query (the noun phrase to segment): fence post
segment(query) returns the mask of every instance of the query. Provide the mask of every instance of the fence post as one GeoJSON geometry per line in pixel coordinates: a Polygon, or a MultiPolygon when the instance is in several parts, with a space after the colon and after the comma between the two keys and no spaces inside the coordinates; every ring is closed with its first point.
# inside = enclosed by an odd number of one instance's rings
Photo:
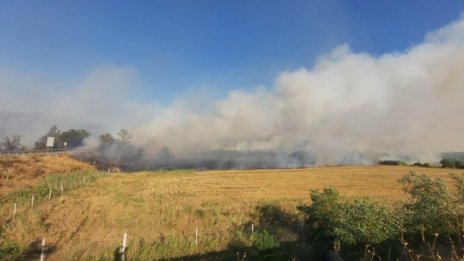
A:
{"type": "Polygon", "coordinates": [[[127,233],[124,233],[122,246],[121,253],[124,254],[126,250],[127,244],[127,233]]]}
{"type": "Polygon", "coordinates": [[[195,236],[195,243],[197,246],[198,242],[198,227],[196,227],[195,236]]]}
{"type": "Polygon", "coordinates": [[[251,227],[251,232],[253,235],[254,231],[254,225],[252,222],[251,227]]]}
{"type": "Polygon", "coordinates": [[[40,261],[44,261],[45,259],[45,238],[42,238],[41,248],[41,252],[40,261]]]}
{"type": "Polygon", "coordinates": [[[18,204],[14,203],[13,214],[13,220],[15,218],[17,210],[17,205],[18,204]]]}
{"type": "Polygon", "coordinates": [[[52,192],[52,188],[50,187],[48,199],[50,200],[51,198],[52,192]]]}
{"type": "Polygon", "coordinates": [[[63,196],[64,189],[63,188],[63,184],[61,182],[61,195],[63,196]]]}
{"type": "Polygon", "coordinates": [[[31,208],[33,208],[34,204],[35,195],[32,195],[31,202],[31,208]]]}

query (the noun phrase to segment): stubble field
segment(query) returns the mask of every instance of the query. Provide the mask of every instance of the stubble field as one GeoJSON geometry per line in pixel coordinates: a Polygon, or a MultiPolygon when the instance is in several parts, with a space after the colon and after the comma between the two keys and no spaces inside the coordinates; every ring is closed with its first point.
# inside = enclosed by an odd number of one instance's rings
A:
{"type": "MultiPolygon", "coordinates": [[[[239,242],[252,225],[256,231],[262,228],[271,229],[281,242],[292,242],[298,238],[299,215],[296,206],[309,203],[309,190],[335,187],[344,195],[358,197],[369,197],[391,204],[406,199],[397,180],[411,171],[442,178],[451,184],[450,173],[462,173],[458,170],[434,168],[421,168],[405,166],[358,166],[354,167],[328,167],[301,169],[207,171],[167,171],[108,174],[91,169],[83,171],[39,177],[26,188],[22,186],[1,194],[1,231],[0,238],[4,243],[19,246],[18,255],[27,259],[36,258],[39,254],[37,242],[45,237],[47,245],[46,254],[47,260],[118,259],[117,251],[121,244],[124,232],[128,234],[127,256],[132,260],[154,260],[174,258],[188,260],[213,260],[217,259],[237,260],[237,253],[246,248],[246,242],[239,242]],[[13,217],[13,209],[16,202],[18,212],[13,217]],[[36,200],[31,208],[32,194],[36,200]],[[61,184],[65,187],[61,195],[61,184]]],[[[247,260],[253,260],[250,252],[247,260]]]]}

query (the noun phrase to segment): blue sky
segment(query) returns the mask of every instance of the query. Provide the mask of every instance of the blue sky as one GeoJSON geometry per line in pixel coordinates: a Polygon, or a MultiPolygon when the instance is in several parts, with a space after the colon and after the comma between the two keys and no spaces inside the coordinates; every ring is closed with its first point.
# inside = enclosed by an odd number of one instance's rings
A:
{"type": "Polygon", "coordinates": [[[367,52],[374,55],[404,50],[422,41],[426,33],[456,20],[464,9],[464,1],[438,1],[434,0],[412,1],[381,1],[377,0],[355,1],[329,0],[303,1],[175,1],[18,1],[0,0],[0,69],[38,75],[51,81],[66,82],[77,81],[90,71],[101,66],[117,66],[133,68],[138,74],[133,96],[140,100],[168,103],[180,94],[195,88],[204,88],[223,96],[231,89],[251,89],[259,85],[272,86],[272,82],[280,72],[301,67],[311,67],[318,56],[343,43],[348,43],[355,52],[367,52]]]}

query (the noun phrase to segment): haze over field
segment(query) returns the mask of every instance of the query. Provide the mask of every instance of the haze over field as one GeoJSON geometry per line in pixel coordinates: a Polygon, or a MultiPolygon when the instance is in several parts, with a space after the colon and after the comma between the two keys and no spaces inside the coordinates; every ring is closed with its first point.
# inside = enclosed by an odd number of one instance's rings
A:
{"type": "MultiPolygon", "coordinates": [[[[273,166],[352,164],[368,164],[383,158],[409,158],[413,160],[435,161],[443,151],[463,151],[464,139],[460,138],[464,130],[464,121],[460,120],[460,114],[464,109],[464,18],[460,17],[447,25],[429,32],[421,42],[410,45],[407,49],[379,54],[352,50],[349,43],[340,43],[329,51],[319,55],[313,64],[278,72],[270,85],[259,85],[249,89],[231,88],[223,95],[210,95],[211,88],[203,87],[177,93],[171,102],[160,102],[155,99],[143,100],[133,93],[143,94],[144,88],[137,88],[141,74],[135,65],[120,66],[108,64],[96,67],[71,81],[42,77],[38,74],[0,67],[0,136],[21,134],[25,144],[31,144],[54,123],[63,128],[88,128],[95,136],[106,131],[116,131],[121,128],[129,129],[134,135],[134,143],[144,149],[148,159],[156,157],[163,147],[167,147],[177,160],[193,162],[206,159],[225,161],[232,159],[239,166],[251,166],[253,161],[274,162],[273,166]]],[[[95,141],[89,140],[91,146],[95,141]]]]}

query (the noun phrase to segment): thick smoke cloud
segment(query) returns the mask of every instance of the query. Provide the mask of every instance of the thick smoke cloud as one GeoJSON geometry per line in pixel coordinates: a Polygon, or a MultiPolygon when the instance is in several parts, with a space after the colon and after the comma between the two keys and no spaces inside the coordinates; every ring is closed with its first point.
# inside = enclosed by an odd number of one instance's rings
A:
{"type": "Polygon", "coordinates": [[[336,48],[330,53],[319,58],[311,70],[304,68],[295,71],[283,72],[277,78],[273,89],[258,89],[252,92],[232,91],[227,98],[216,102],[211,114],[197,114],[174,104],[138,131],[144,137],[154,138],[158,146],[169,146],[175,154],[190,157],[198,152],[217,150],[248,150],[287,152],[303,150],[311,152],[317,164],[368,163],[383,157],[408,157],[432,161],[441,151],[456,151],[464,149],[464,121],[460,120],[464,105],[464,20],[459,20],[427,36],[424,42],[404,52],[391,53],[376,57],[363,53],[353,53],[346,43],[336,48]]]}
{"type": "MultiPolygon", "coordinates": [[[[169,150],[171,163],[186,166],[202,164],[217,167],[286,167],[307,165],[358,164],[368,164],[383,158],[404,158],[412,160],[436,160],[441,151],[462,151],[464,147],[464,121],[460,119],[464,106],[464,19],[460,20],[427,35],[423,42],[404,51],[375,56],[361,52],[353,52],[347,44],[342,44],[327,54],[320,56],[313,67],[283,72],[276,79],[273,87],[260,87],[248,92],[232,90],[226,98],[197,106],[202,94],[177,98],[169,107],[133,102],[127,97],[135,71],[127,68],[108,68],[94,72],[69,92],[54,94],[56,102],[48,103],[36,101],[29,96],[24,97],[10,86],[19,82],[22,88],[33,90],[40,88],[26,80],[16,81],[6,76],[0,83],[0,90],[7,95],[0,99],[0,112],[25,112],[23,107],[11,102],[22,100],[33,111],[46,114],[48,119],[72,119],[98,130],[107,129],[114,131],[123,127],[134,131],[134,144],[144,148],[147,166],[154,162],[160,164],[160,152],[169,150]]],[[[8,132],[8,126],[1,125],[0,134],[8,132]]]]}

